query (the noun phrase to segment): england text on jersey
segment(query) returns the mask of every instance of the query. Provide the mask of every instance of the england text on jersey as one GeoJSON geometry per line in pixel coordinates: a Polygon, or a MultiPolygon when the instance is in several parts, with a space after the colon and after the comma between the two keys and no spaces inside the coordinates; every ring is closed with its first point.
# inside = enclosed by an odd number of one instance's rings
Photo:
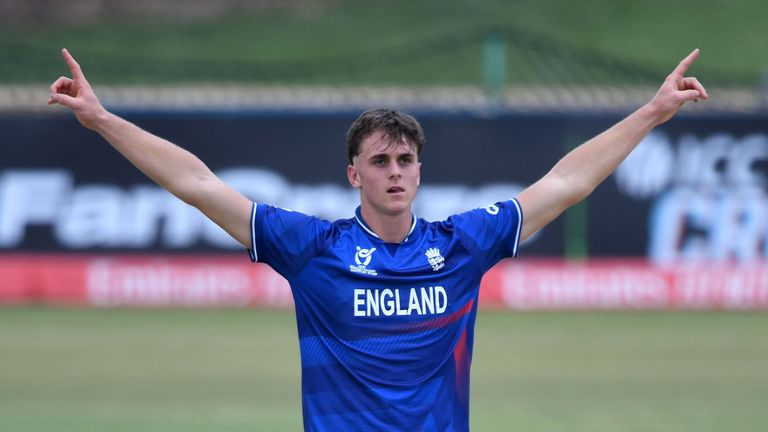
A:
{"type": "Polygon", "coordinates": [[[437,315],[443,313],[447,309],[448,300],[445,288],[441,286],[412,288],[402,293],[400,289],[354,289],[354,316],[358,317],[383,316],[437,315]]]}

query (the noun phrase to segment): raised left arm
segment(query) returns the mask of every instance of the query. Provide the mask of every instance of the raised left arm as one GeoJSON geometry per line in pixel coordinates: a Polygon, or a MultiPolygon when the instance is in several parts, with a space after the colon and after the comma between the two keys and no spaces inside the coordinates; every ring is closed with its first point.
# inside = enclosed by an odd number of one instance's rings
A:
{"type": "Polygon", "coordinates": [[[653,99],[645,105],[612,127],[581,145],[566,155],[542,178],[524,190],[518,197],[523,213],[523,223],[521,240],[526,239],[558,216],[568,208],[586,198],[600,183],[606,179],[653,128],[667,121],[688,101],[708,98],[706,91],[696,78],[683,76],[700,52],[696,49],[682,61],[666,79],[653,99]]]}

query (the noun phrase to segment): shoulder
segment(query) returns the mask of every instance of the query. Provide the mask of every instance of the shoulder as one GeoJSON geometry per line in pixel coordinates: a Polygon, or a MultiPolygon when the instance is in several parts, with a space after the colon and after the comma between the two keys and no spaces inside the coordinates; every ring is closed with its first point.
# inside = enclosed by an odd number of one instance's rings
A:
{"type": "Polygon", "coordinates": [[[317,239],[327,237],[338,229],[338,221],[333,223],[317,217],[288,209],[273,206],[266,204],[257,204],[252,221],[256,238],[262,237],[276,240],[281,239],[286,240],[309,239],[313,238],[317,239]]]}
{"type": "Polygon", "coordinates": [[[449,216],[446,220],[428,223],[435,229],[452,230],[475,226],[479,224],[490,223],[501,220],[506,220],[510,218],[519,219],[522,217],[522,212],[519,204],[516,199],[503,200],[484,207],[479,207],[449,216]]]}

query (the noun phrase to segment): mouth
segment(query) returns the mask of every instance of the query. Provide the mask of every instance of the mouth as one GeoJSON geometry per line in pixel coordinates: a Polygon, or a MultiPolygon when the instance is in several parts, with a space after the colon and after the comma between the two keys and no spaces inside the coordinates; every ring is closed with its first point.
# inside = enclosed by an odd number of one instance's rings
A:
{"type": "Polygon", "coordinates": [[[402,193],[406,191],[401,187],[399,186],[391,186],[387,191],[387,193],[402,193]]]}

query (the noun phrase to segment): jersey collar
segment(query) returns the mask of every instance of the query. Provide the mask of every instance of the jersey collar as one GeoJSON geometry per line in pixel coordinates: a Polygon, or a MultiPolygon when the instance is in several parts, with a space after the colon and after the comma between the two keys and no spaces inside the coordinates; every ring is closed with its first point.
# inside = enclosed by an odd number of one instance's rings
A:
{"type": "MultiPolygon", "coordinates": [[[[367,224],[364,220],[362,216],[361,210],[361,206],[358,206],[355,211],[355,218],[357,222],[364,231],[375,238],[380,239],[380,238],[367,224]]],[[[406,242],[414,231],[416,226],[416,218],[414,213],[412,211],[412,221],[410,229],[404,240],[400,243],[406,242]]]]}

